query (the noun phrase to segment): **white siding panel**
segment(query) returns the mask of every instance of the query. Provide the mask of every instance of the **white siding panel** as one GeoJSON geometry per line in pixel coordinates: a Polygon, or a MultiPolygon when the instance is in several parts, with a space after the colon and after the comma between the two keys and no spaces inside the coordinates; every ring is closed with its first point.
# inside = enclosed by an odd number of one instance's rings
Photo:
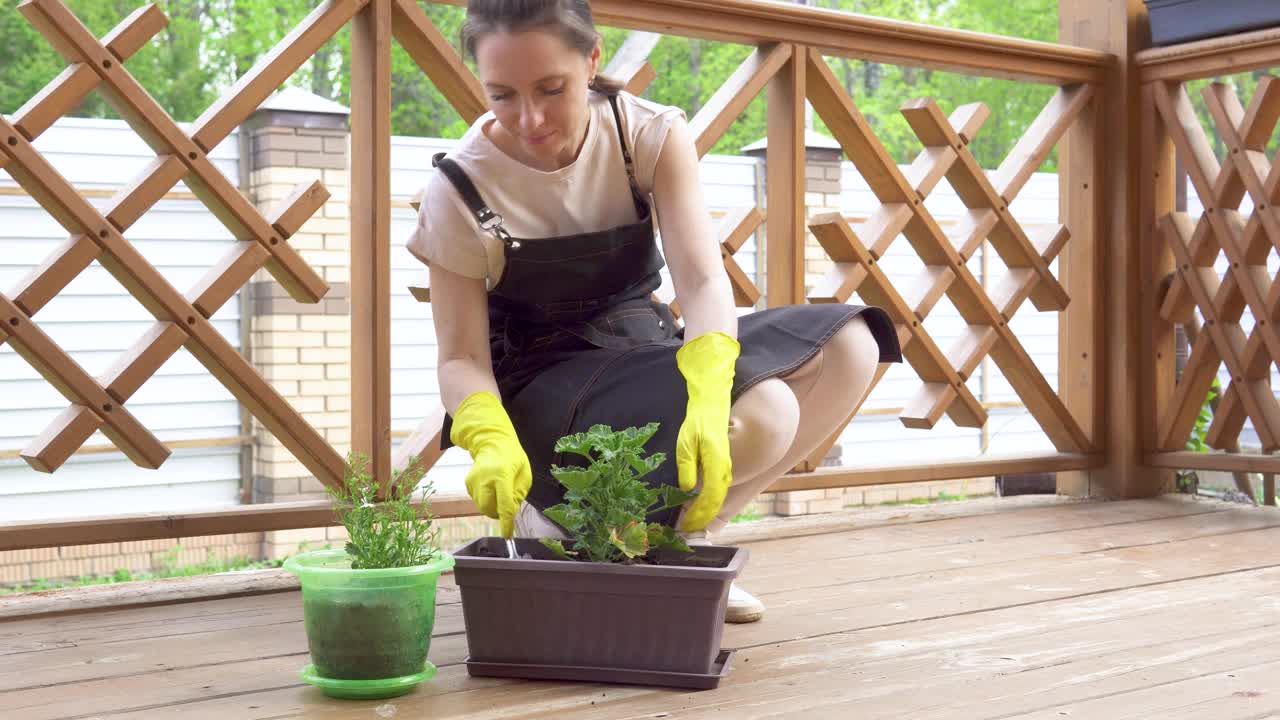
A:
{"type": "Polygon", "coordinates": [[[33,475],[22,461],[0,461],[0,521],[31,521],[49,518],[115,514],[140,511],[160,512],[185,510],[239,504],[239,457],[222,447],[200,450],[175,450],[160,472],[144,470],[106,455],[74,456],[54,475],[33,475]]]}
{"type": "MultiPolygon", "coordinates": [[[[134,179],[156,155],[125,122],[113,120],[77,118],[62,118],[35,141],[34,146],[59,173],[79,189],[116,189],[134,179]]],[[[238,185],[238,143],[236,133],[232,133],[209,153],[209,158],[233,183],[238,185]]],[[[0,186],[16,184],[7,173],[0,171],[0,186]]],[[[187,186],[181,182],[174,187],[177,192],[189,192],[187,186]]],[[[178,123],[181,130],[190,133],[190,123],[178,123]]]]}
{"type": "MultiPolygon", "coordinates": [[[[239,503],[240,447],[177,450],[157,472],[138,468],[117,452],[75,456],[54,475],[37,473],[18,460],[0,461],[0,521],[70,515],[163,510],[239,503]]],[[[38,325],[92,375],[103,373],[150,328],[155,319],[96,261],[35,316],[38,325]]],[[[238,437],[241,408],[231,394],[182,348],[129,401],[127,408],[162,441],[238,437]]],[[[186,293],[233,247],[233,237],[201,202],[191,199],[163,199],[124,235],[178,292],[186,293]]],[[[133,181],[155,155],[123,122],[105,120],[63,119],[36,141],[36,147],[77,189],[115,191],[133,181]]],[[[21,449],[67,406],[68,402],[8,346],[0,346],[0,449],[21,449]]],[[[66,239],[68,233],[29,196],[0,194],[0,290],[9,291],[66,239]]],[[[238,295],[214,315],[214,327],[235,346],[239,348],[240,312],[238,295]]],[[[237,141],[234,134],[210,154],[216,166],[238,185],[237,141]]],[[[103,211],[111,201],[107,197],[90,197],[91,204],[103,211]]],[[[100,432],[87,441],[91,445],[111,444],[100,432]]],[[[10,176],[0,172],[0,187],[14,185],[10,176]]]]}

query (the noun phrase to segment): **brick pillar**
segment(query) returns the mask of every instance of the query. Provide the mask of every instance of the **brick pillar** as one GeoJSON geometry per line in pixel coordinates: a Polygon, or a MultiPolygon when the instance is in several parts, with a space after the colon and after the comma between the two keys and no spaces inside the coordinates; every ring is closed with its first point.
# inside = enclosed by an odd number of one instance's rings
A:
{"type": "MultiPolygon", "coordinates": [[[[806,146],[806,178],[805,199],[806,221],[816,215],[829,212],[841,212],[841,173],[842,153],[839,148],[810,145],[806,146]]],[[[832,268],[832,262],[811,231],[806,231],[805,248],[805,285],[807,290],[817,284],[832,268]]],[[[817,138],[808,138],[813,142],[817,138]]]]}
{"type": "MultiPolygon", "coordinates": [[[[842,151],[837,141],[812,130],[806,130],[806,175],[805,202],[806,220],[820,213],[840,211],[842,151]]],[[[844,488],[826,490],[794,491],[774,494],[771,509],[774,513],[787,516],[836,511],[842,509],[846,501],[844,488]]],[[[808,291],[831,269],[832,263],[812,233],[806,230],[805,243],[805,286],[808,291]]],[[[764,159],[766,144],[763,140],[743,148],[746,154],[764,159]]],[[[823,466],[840,465],[841,448],[837,445],[832,448],[822,462],[823,466]]],[[[761,509],[769,507],[767,495],[761,501],[761,509]]]]}
{"type": "MultiPolygon", "coordinates": [[[[321,179],[332,197],[289,241],[310,265],[320,271],[331,289],[319,304],[298,303],[263,269],[252,283],[251,358],[258,370],[342,454],[350,447],[349,168],[348,160],[349,132],[347,107],[292,87],[272,96],[250,117],[243,128],[251,165],[249,194],[260,209],[268,212],[300,185],[321,179]]],[[[272,434],[255,421],[252,503],[263,503],[325,498],[323,487],[272,434]]],[[[263,556],[273,559],[298,551],[300,544],[314,549],[327,543],[339,544],[341,527],[265,532],[263,556]]]]}

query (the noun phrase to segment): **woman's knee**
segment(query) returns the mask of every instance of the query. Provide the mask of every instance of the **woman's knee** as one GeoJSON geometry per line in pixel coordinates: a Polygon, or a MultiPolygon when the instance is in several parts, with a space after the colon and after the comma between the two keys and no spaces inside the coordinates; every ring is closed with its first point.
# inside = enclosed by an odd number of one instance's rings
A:
{"type": "Polygon", "coordinates": [[[871,378],[879,362],[879,346],[864,317],[858,315],[853,318],[831,337],[823,347],[824,359],[824,374],[833,381],[835,386],[857,386],[849,388],[859,392],[871,378]]]}
{"type": "Polygon", "coordinates": [[[800,408],[796,397],[788,385],[775,377],[759,383],[748,390],[733,404],[730,417],[729,436],[735,481],[748,479],[777,463],[785,454],[794,440],[800,422],[800,408]]]}

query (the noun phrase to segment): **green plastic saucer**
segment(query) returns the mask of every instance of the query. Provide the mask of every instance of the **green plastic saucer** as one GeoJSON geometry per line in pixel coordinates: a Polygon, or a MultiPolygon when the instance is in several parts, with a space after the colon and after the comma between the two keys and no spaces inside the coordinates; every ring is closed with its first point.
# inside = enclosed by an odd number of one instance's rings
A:
{"type": "Polygon", "coordinates": [[[408,693],[418,684],[433,677],[438,669],[430,662],[426,661],[422,672],[393,678],[366,680],[346,680],[321,677],[316,672],[314,664],[307,664],[299,674],[303,680],[318,687],[328,696],[345,699],[374,699],[394,697],[408,693]]]}

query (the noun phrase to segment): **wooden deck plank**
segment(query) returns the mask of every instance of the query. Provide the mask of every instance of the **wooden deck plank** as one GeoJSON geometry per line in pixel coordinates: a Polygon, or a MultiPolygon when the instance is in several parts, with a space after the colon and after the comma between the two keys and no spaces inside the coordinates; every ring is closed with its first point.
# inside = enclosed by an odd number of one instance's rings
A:
{"type": "MultiPolygon", "coordinates": [[[[1280,671],[1280,660],[1262,664],[1246,650],[1236,652],[1237,666],[1192,679],[1170,683],[1066,707],[1076,710],[1072,715],[1090,718],[1090,712],[1102,707],[1112,720],[1124,720],[1159,717],[1163,720],[1187,718],[1211,718],[1215,720],[1255,720],[1261,718],[1273,718],[1280,714],[1280,693],[1275,692],[1275,677],[1280,671]]],[[[1067,710],[1047,710],[1035,713],[1008,717],[1022,720],[1059,720],[1067,710]]]]}
{"type": "MultiPolygon", "coordinates": [[[[788,538],[755,542],[750,545],[752,556],[747,567],[756,572],[775,567],[794,567],[797,560],[819,548],[825,548],[824,559],[936,546],[940,544],[1005,541],[1034,536],[1052,537],[1054,533],[1087,529],[1137,525],[1148,521],[1224,511],[1222,504],[1188,502],[1171,499],[1151,499],[1119,503],[1086,503],[1034,508],[999,514],[997,522],[987,515],[959,516],[924,522],[905,522],[890,526],[874,525],[802,538],[788,538]]],[[[904,511],[903,518],[910,518],[910,514],[904,511]]]]}
{"type": "MultiPolygon", "coordinates": [[[[1184,704],[1168,707],[1171,717],[1218,696],[1197,677],[1280,660],[1280,643],[1264,642],[1280,632],[1280,571],[1268,553],[1280,539],[1280,516],[1268,510],[1172,500],[1074,504],[898,523],[891,514],[844,532],[755,542],[744,582],[768,601],[770,612],[761,624],[726,627],[724,646],[740,648],[734,671],[715,693],[688,693],[657,689],[470,679],[461,663],[466,653],[456,589],[446,580],[431,657],[442,672],[411,695],[391,701],[400,714],[415,717],[654,717],[655,711],[678,712],[677,717],[787,717],[803,706],[806,717],[880,717],[945,718],[1033,712],[1070,703],[1103,702],[1097,692],[1138,699],[1154,683],[1186,684],[1184,704]],[[1093,672],[1103,674],[1085,684],[1063,680],[1093,672]],[[1113,671],[1127,665],[1151,665],[1141,673],[1113,671]],[[1276,646],[1249,661],[1245,651],[1276,646]]],[[[379,704],[330,701],[296,678],[307,657],[299,596],[287,593],[0,622],[0,684],[8,708],[26,718],[114,717],[368,717],[379,704]]],[[[1112,717],[1095,705],[1083,717],[1112,717]]],[[[1262,703],[1239,703],[1242,708],[1270,708],[1262,703]]]]}
{"type": "Polygon", "coordinates": [[[1068,530],[1046,537],[1016,536],[1013,542],[992,542],[988,539],[976,538],[906,550],[889,547],[877,554],[865,541],[858,543],[863,551],[824,560],[822,574],[815,574],[809,565],[771,566],[766,572],[744,572],[743,581],[757,596],[785,595],[815,588],[961,568],[977,573],[985,566],[1037,558],[1087,553],[1156,544],[1258,529],[1280,527],[1280,516],[1252,515],[1244,519],[1227,512],[1215,512],[1200,515],[1155,519],[1139,524],[1106,526],[1103,530],[1093,527],[1068,530]]]}
{"type": "MultiPolygon", "coordinates": [[[[754,566],[760,558],[785,560],[749,575],[754,592],[765,597],[815,587],[901,575],[904,562],[915,572],[966,567],[1021,558],[1089,551],[1162,542],[1280,524],[1280,517],[1256,513],[1241,521],[1223,513],[1220,505],[1201,506],[1177,501],[1143,501],[1134,504],[1133,518],[1147,518],[1153,522],[1124,522],[1113,504],[1094,505],[1087,513],[1045,514],[1045,509],[1017,512],[1018,517],[1007,517],[993,530],[989,519],[958,517],[929,523],[851,532],[784,541],[803,549],[797,553],[773,540],[752,545],[754,566]],[[1044,541],[1011,545],[974,542],[984,523],[991,536],[1019,537],[1046,533],[1050,527],[1068,530],[1044,541]],[[826,571],[815,581],[808,580],[812,573],[795,565],[825,545],[826,571]],[[1107,540],[1095,539],[1095,528],[1108,527],[1107,540]],[[838,556],[830,556],[830,546],[840,547],[838,556]],[[914,549],[923,551],[907,557],[900,553],[914,549]],[[1194,512],[1185,522],[1177,522],[1179,516],[1194,512]]],[[[88,618],[60,617],[51,622],[38,619],[0,624],[0,687],[14,687],[5,682],[6,671],[21,672],[31,686],[31,670],[22,658],[3,659],[6,654],[75,646],[87,658],[97,644],[203,632],[262,626],[277,622],[298,622],[296,594],[282,593],[226,601],[155,607],[133,612],[112,611],[88,618]],[[113,617],[122,619],[120,626],[107,626],[116,632],[85,633],[87,622],[99,623],[113,617]],[[54,629],[63,625],[75,628],[75,635],[54,629]],[[202,605],[207,612],[193,615],[202,605]]],[[[437,632],[443,634],[462,631],[459,597],[448,576],[441,585],[437,632]]],[[[55,655],[45,654],[40,660],[51,662],[55,655]]]]}
{"type": "MultiPolygon", "coordinates": [[[[722,687],[731,692],[687,693],[667,690],[545,683],[506,683],[466,678],[462,666],[445,667],[437,679],[413,695],[390,702],[397,712],[413,717],[490,718],[571,717],[584,720],[655,717],[655,712],[681,709],[677,717],[756,717],[774,701],[793,714],[806,697],[815,703],[804,708],[806,717],[901,717],[924,718],[987,717],[954,710],[956,692],[984,698],[1007,711],[1014,689],[1000,683],[1009,678],[1032,690],[1056,687],[1064,692],[1106,694],[1100,688],[1104,679],[1116,687],[1145,682],[1144,674],[1131,672],[1136,661],[1178,675],[1195,674],[1209,656],[1250,641],[1257,628],[1275,623],[1278,604],[1271,601],[1268,614],[1235,613],[1209,624],[1210,629],[1171,638],[1166,630],[1171,619],[1191,614],[1210,616],[1228,602],[1273,599],[1280,571],[1273,569],[1168,584],[1157,593],[1139,590],[1046,603],[1031,614],[1013,609],[875,628],[788,644],[774,644],[741,652],[734,671],[722,687]],[[829,714],[817,712],[823,691],[839,692],[847,685],[858,691],[856,707],[829,714]],[[1088,682],[1066,682],[1057,667],[1076,661],[1097,677],[1088,682]],[[921,677],[930,677],[929,692],[922,692],[921,677]],[[1031,677],[1034,670],[1048,677],[1031,677]]],[[[366,717],[382,702],[333,704],[302,685],[293,688],[219,698],[172,708],[173,717],[209,718],[366,717]]],[[[1276,657],[1280,645],[1259,658],[1276,657]]]]}
{"type": "MultiPolygon", "coordinates": [[[[1210,614],[1224,602],[1269,597],[1280,574],[1271,570],[1232,576],[1224,589],[1221,579],[1186,581],[1174,584],[1153,602],[1149,593],[1127,592],[1105,599],[1070,600],[1047,603],[1037,616],[1006,610],[903,626],[885,627],[749,651],[733,675],[736,691],[729,697],[695,693],[678,700],[682,720],[731,716],[740,719],[786,717],[932,720],[962,718],[1010,717],[1027,709],[1059,708],[1052,695],[1069,698],[1104,697],[1172,678],[1197,677],[1206,668],[1231,667],[1242,649],[1275,635],[1277,613],[1239,614],[1185,633],[1167,631],[1171,619],[1189,611],[1210,614]]],[[[573,713],[575,720],[615,720],[653,717],[643,706],[653,698],[625,699],[599,703],[585,712],[573,713]]],[[[1114,718],[1103,706],[1070,717],[1114,718]]],[[[1280,648],[1259,653],[1259,663],[1280,657],[1280,648]]]]}
{"type": "MultiPolygon", "coordinates": [[[[297,592],[288,592],[97,612],[90,614],[74,614],[0,622],[0,664],[6,655],[70,645],[84,647],[118,641],[250,626],[281,618],[296,620],[300,601],[297,592]]],[[[438,592],[437,626],[443,633],[461,629],[461,625],[445,630],[454,615],[460,616],[460,596],[450,576],[443,579],[438,592]]]]}

